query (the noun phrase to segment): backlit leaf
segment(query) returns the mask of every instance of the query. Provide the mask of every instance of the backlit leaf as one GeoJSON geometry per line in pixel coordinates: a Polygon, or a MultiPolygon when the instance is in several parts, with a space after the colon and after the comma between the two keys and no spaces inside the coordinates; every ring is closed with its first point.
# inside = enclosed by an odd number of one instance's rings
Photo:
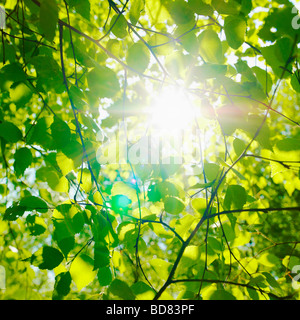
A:
{"type": "Polygon", "coordinates": [[[47,40],[52,41],[55,35],[56,26],[58,21],[58,7],[55,0],[43,0],[42,2],[41,0],[40,11],[40,26],[47,40]]]}
{"type": "Polygon", "coordinates": [[[63,256],[60,251],[55,248],[48,246],[44,246],[36,251],[32,256],[30,261],[33,265],[38,267],[40,269],[44,269],[51,270],[58,266],[62,261],[63,260],[63,256]]]}
{"type": "Polygon", "coordinates": [[[80,291],[85,287],[91,282],[93,281],[97,274],[97,271],[95,271],[93,265],[93,261],[90,257],[85,254],[80,254],[72,263],[69,272],[70,272],[72,279],[75,283],[78,291],[80,291]]]}
{"type": "Polygon", "coordinates": [[[18,176],[22,175],[27,168],[31,165],[33,159],[31,151],[27,148],[25,147],[17,150],[14,157],[15,158],[14,167],[17,176],[18,176]]]}
{"type": "Polygon", "coordinates": [[[15,143],[20,140],[22,139],[22,133],[20,129],[17,126],[10,122],[3,122],[1,123],[0,124],[0,137],[1,137],[6,141],[11,143],[15,143]]]}
{"type": "Polygon", "coordinates": [[[131,22],[135,25],[139,19],[141,11],[143,10],[144,6],[144,0],[133,0],[131,4],[130,10],[129,11],[129,15],[131,22]]]}
{"type": "Polygon", "coordinates": [[[30,211],[35,210],[41,213],[45,213],[48,211],[48,207],[46,203],[46,202],[39,198],[34,196],[28,196],[20,200],[20,206],[24,207],[26,211],[30,211]]]}
{"type": "Polygon", "coordinates": [[[127,64],[135,70],[139,71],[141,73],[145,71],[150,61],[150,56],[149,51],[146,46],[142,43],[138,42],[134,44],[128,49],[127,62],[127,64]]]}
{"type": "Polygon", "coordinates": [[[118,279],[116,279],[110,284],[109,289],[109,291],[114,295],[124,300],[134,300],[135,298],[135,297],[127,283],[118,279]]]}
{"type": "Polygon", "coordinates": [[[225,32],[226,38],[230,47],[234,48],[232,49],[237,49],[243,44],[246,31],[246,23],[244,19],[239,17],[232,16],[228,16],[225,20],[224,30],[225,32]]]}
{"type": "Polygon", "coordinates": [[[226,195],[224,200],[224,204],[225,208],[229,210],[232,209],[242,209],[247,200],[247,194],[244,188],[238,185],[230,185],[227,190],[226,195]]]}
{"type": "Polygon", "coordinates": [[[178,198],[174,197],[167,197],[164,201],[164,207],[166,212],[173,214],[178,214],[184,210],[185,206],[183,202],[178,198]]]}
{"type": "Polygon", "coordinates": [[[221,42],[216,32],[210,29],[207,29],[201,33],[199,37],[200,53],[206,62],[208,62],[216,64],[222,64],[223,60],[223,51],[221,42]]]}
{"type": "Polygon", "coordinates": [[[123,15],[121,14],[119,15],[114,15],[111,21],[110,26],[112,32],[116,37],[120,38],[124,38],[127,34],[127,23],[123,15]]]}
{"type": "Polygon", "coordinates": [[[71,276],[69,271],[65,272],[63,272],[59,274],[55,277],[55,282],[53,296],[53,300],[57,300],[61,299],[65,296],[67,296],[70,291],[71,281],[72,281],[71,276]]]}

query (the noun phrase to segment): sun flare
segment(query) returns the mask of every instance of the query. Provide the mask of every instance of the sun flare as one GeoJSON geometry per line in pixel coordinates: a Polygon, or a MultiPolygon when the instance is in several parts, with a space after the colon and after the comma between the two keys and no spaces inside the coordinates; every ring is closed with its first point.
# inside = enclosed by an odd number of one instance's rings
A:
{"type": "Polygon", "coordinates": [[[189,102],[186,94],[181,90],[177,88],[171,88],[167,88],[162,90],[161,94],[156,98],[154,103],[150,111],[150,120],[152,129],[167,133],[174,134],[183,130],[192,124],[194,117],[192,108],[189,102]]]}

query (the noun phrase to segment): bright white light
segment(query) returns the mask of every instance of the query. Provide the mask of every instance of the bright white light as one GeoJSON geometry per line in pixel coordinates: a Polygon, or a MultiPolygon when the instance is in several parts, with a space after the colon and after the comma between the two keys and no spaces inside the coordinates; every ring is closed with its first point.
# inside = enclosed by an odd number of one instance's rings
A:
{"type": "Polygon", "coordinates": [[[161,94],[156,98],[154,103],[151,108],[150,112],[151,116],[151,125],[152,129],[157,130],[164,133],[175,134],[189,127],[193,121],[194,118],[191,105],[190,104],[187,97],[180,88],[167,88],[162,90],[161,94]]]}

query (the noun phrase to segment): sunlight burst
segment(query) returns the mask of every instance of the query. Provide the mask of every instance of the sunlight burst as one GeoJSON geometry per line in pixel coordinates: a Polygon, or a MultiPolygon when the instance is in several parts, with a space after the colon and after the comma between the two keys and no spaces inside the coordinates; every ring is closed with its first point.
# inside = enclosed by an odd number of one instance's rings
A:
{"type": "Polygon", "coordinates": [[[162,90],[161,94],[156,98],[151,110],[150,111],[151,116],[150,116],[152,128],[161,132],[167,132],[165,133],[175,134],[183,130],[189,126],[193,121],[194,117],[192,108],[188,100],[188,98],[180,88],[171,88],[167,88],[162,90]]]}

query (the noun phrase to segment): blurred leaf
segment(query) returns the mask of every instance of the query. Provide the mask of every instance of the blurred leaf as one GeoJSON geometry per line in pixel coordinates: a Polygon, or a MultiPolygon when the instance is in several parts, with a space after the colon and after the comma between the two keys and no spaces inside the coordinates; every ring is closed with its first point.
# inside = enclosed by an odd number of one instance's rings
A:
{"type": "Polygon", "coordinates": [[[106,97],[109,98],[113,98],[120,88],[118,80],[115,73],[110,69],[106,67],[99,66],[88,73],[87,77],[90,90],[88,95],[94,103],[99,97],[102,98],[106,97]]]}
{"type": "Polygon", "coordinates": [[[178,214],[184,210],[185,206],[181,199],[174,197],[166,197],[164,200],[164,208],[166,212],[173,214],[178,214]]]}
{"type": "Polygon", "coordinates": [[[123,300],[134,300],[135,298],[135,297],[132,291],[128,285],[127,284],[127,283],[118,279],[116,279],[110,284],[109,289],[109,291],[114,295],[122,299],[123,300]]]}
{"type": "Polygon", "coordinates": [[[244,141],[240,139],[236,138],[235,139],[233,143],[234,150],[237,156],[239,157],[244,151],[246,147],[246,145],[244,141]]]}
{"type": "Polygon", "coordinates": [[[126,20],[122,14],[115,14],[111,20],[110,27],[110,28],[112,32],[115,36],[119,38],[123,38],[126,37],[127,33],[127,24],[126,20]]]}
{"type": "Polygon", "coordinates": [[[213,9],[211,6],[204,1],[200,0],[189,0],[188,3],[193,11],[198,14],[200,15],[209,16],[213,15],[214,10],[213,9]]]}
{"type": "Polygon", "coordinates": [[[37,250],[32,256],[30,261],[32,265],[36,266],[40,269],[44,269],[51,270],[57,267],[63,260],[63,256],[60,251],[55,248],[48,246],[43,246],[43,247],[37,250]]]}
{"type": "Polygon", "coordinates": [[[212,4],[214,7],[216,11],[218,11],[219,14],[232,15],[237,15],[239,12],[240,5],[239,4],[240,1],[232,0],[227,0],[229,1],[223,0],[212,0],[212,4]]]}
{"type": "Polygon", "coordinates": [[[48,206],[46,203],[46,202],[39,198],[34,196],[28,196],[26,197],[21,199],[20,203],[20,207],[21,206],[25,208],[25,211],[30,211],[35,210],[41,213],[46,213],[48,210],[48,206]]]}
{"type": "Polygon", "coordinates": [[[136,25],[139,19],[141,11],[144,9],[144,0],[134,0],[131,2],[131,6],[129,12],[130,21],[131,21],[133,25],[136,25]]]}
{"type": "Polygon", "coordinates": [[[228,42],[229,46],[233,48],[233,49],[237,49],[244,43],[244,39],[246,31],[246,23],[244,19],[240,17],[232,16],[227,16],[225,19],[224,32],[225,30],[226,39],[228,42]]]}
{"type": "Polygon", "coordinates": [[[24,214],[26,208],[22,206],[14,205],[6,209],[5,214],[4,212],[3,220],[11,221],[15,221],[16,220],[24,214]]]}
{"type": "Polygon", "coordinates": [[[109,267],[102,267],[104,268],[99,268],[98,271],[97,275],[99,283],[102,286],[106,286],[110,284],[112,280],[112,275],[111,271],[109,267]]]}
{"type": "Polygon", "coordinates": [[[244,188],[238,185],[230,185],[227,189],[224,201],[224,206],[227,210],[236,209],[242,209],[247,200],[247,194],[244,188]]]}
{"type": "Polygon", "coordinates": [[[15,143],[22,139],[22,133],[20,129],[17,126],[10,122],[5,122],[7,121],[0,123],[0,137],[4,138],[6,142],[15,143]]]}
{"type": "Polygon", "coordinates": [[[40,14],[39,18],[40,26],[44,34],[46,39],[49,41],[53,41],[55,34],[56,27],[58,20],[58,7],[55,0],[43,0],[41,1],[40,10],[40,14]]]}
{"type": "Polygon", "coordinates": [[[103,241],[101,242],[96,242],[94,246],[94,269],[103,268],[108,266],[110,262],[109,249],[108,251],[107,244],[103,241]]]}
{"type": "Polygon", "coordinates": [[[142,73],[146,70],[150,61],[150,54],[148,48],[141,42],[137,42],[130,46],[128,50],[127,61],[128,66],[142,73]]]}
{"type": "Polygon", "coordinates": [[[209,62],[215,64],[222,64],[223,62],[223,51],[221,42],[216,32],[210,29],[207,29],[201,33],[199,37],[200,53],[206,62],[209,62]]]}
{"type": "Polygon", "coordinates": [[[78,291],[80,291],[96,278],[97,273],[94,269],[93,264],[93,260],[89,256],[85,254],[80,254],[82,255],[77,256],[73,262],[72,263],[69,271],[71,275],[72,279],[75,283],[78,291]]]}
{"type": "Polygon", "coordinates": [[[209,297],[209,300],[237,300],[232,294],[227,291],[220,289],[221,290],[217,290],[213,291],[209,297]]]}
{"type": "Polygon", "coordinates": [[[216,180],[220,171],[220,167],[216,164],[212,163],[206,163],[208,162],[204,163],[204,170],[206,178],[210,181],[212,181],[216,180]]]}
{"type": "Polygon", "coordinates": [[[72,279],[69,271],[65,272],[63,272],[59,274],[55,277],[55,282],[53,294],[53,300],[58,300],[63,299],[63,297],[68,295],[71,289],[71,287],[70,289],[72,279]]]}
{"type": "Polygon", "coordinates": [[[88,20],[90,20],[90,4],[89,0],[68,0],[70,7],[75,7],[77,13],[78,13],[84,18],[88,20]]]}
{"type": "Polygon", "coordinates": [[[177,0],[175,1],[170,3],[168,7],[170,14],[176,24],[183,24],[190,23],[194,18],[193,12],[188,4],[188,3],[183,0],[177,0]]]}
{"type": "Polygon", "coordinates": [[[16,173],[17,176],[23,175],[25,170],[31,165],[33,159],[31,151],[27,148],[25,147],[17,150],[14,156],[15,160],[14,165],[14,169],[16,173]]]}
{"type": "Polygon", "coordinates": [[[52,137],[57,147],[61,149],[62,148],[70,142],[71,134],[69,126],[63,121],[61,120],[57,117],[56,118],[55,116],[54,121],[51,125],[51,131],[52,137]]]}

